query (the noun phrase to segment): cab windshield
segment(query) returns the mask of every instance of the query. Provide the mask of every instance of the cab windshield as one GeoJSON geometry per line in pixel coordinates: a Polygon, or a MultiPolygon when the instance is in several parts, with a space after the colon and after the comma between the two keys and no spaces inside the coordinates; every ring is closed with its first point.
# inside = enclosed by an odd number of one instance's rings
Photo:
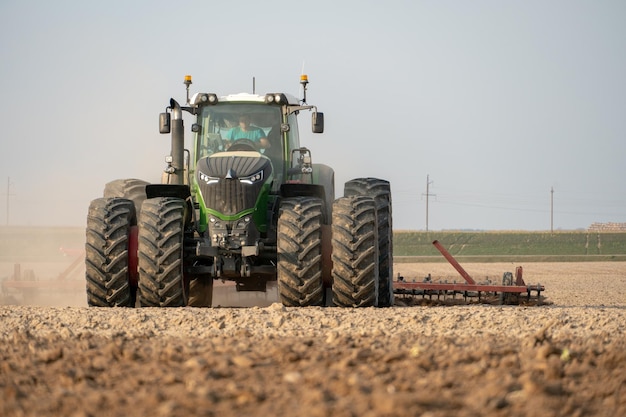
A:
{"type": "Polygon", "coordinates": [[[203,107],[198,116],[196,138],[196,160],[214,153],[227,151],[236,142],[248,142],[248,146],[253,145],[262,153],[269,153],[269,149],[280,152],[281,146],[280,134],[281,118],[281,112],[280,107],[267,105],[262,103],[257,104],[241,103],[221,103],[217,105],[203,107]]]}

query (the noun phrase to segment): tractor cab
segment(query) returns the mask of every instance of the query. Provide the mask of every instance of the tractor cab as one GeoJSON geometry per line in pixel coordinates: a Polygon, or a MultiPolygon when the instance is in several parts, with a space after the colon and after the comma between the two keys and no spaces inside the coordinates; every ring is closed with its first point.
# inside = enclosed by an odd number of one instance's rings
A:
{"type": "MultiPolygon", "coordinates": [[[[282,93],[261,95],[242,93],[219,97],[213,94],[195,93],[188,103],[195,107],[196,121],[192,126],[192,130],[195,134],[194,149],[194,159],[197,163],[201,158],[222,152],[229,152],[245,150],[256,151],[269,158],[272,162],[275,179],[273,187],[276,191],[284,181],[288,180],[290,169],[298,164],[298,158],[292,161],[292,150],[300,149],[300,142],[297,116],[300,110],[313,108],[310,106],[302,106],[296,98],[282,93]]],[[[318,122],[317,127],[318,131],[324,128],[318,122]]],[[[318,119],[321,114],[314,113],[318,119]]]]}
{"type": "Polygon", "coordinates": [[[295,117],[284,118],[281,106],[270,106],[265,104],[262,96],[247,94],[238,94],[221,98],[217,104],[198,107],[196,123],[192,124],[192,130],[195,134],[194,147],[194,159],[196,163],[201,159],[221,152],[250,151],[256,151],[269,158],[273,166],[274,173],[278,182],[283,178],[286,158],[283,151],[299,147],[297,124],[295,117]],[[290,125],[296,125],[292,129],[290,125]]]}

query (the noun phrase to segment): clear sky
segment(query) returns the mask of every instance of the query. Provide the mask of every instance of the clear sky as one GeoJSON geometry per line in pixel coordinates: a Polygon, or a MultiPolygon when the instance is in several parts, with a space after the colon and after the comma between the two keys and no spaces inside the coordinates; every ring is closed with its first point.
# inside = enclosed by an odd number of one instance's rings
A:
{"type": "Polygon", "coordinates": [[[251,91],[254,76],[258,93],[282,91],[298,95],[301,69],[309,75],[308,101],[325,113],[326,129],[324,135],[311,135],[308,114],[302,116],[303,144],[312,150],[314,161],[334,167],[338,196],[346,179],[371,175],[391,181],[395,229],[426,229],[426,176],[430,176],[428,229],[549,230],[552,211],[555,229],[587,228],[592,222],[626,222],[626,2],[621,0],[427,1],[292,1],[63,1],[0,0],[0,159],[0,225],[84,226],[89,200],[100,197],[105,183],[115,178],[139,178],[158,182],[170,147],[169,136],[158,134],[158,117],[172,97],[184,102],[184,74],[194,75],[192,90],[225,94],[251,91]]]}

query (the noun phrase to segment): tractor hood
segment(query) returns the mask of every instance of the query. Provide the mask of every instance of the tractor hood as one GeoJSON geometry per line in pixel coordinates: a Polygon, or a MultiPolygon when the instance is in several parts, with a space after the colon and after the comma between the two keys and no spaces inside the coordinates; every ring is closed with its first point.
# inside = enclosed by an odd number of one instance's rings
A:
{"type": "Polygon", "coordinates": [[[216,214],[230,217],[235,216],[243,212],[250,213],[255,207],[263,186],[272,182],[272,166],[269,158],[256,151],[235,151],[217,153],[201,159],[197,163],[196,179],[205,207],[216,214]]]}

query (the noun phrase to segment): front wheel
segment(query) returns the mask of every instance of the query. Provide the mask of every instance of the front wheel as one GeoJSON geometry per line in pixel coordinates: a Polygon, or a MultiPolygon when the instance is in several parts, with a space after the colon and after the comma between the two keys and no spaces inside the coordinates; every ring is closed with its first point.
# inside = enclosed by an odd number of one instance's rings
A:
{"type": "Polygon", "coordinates": [[[298,197],[283,200],[280,209],[277,228],[278,244],[278,250],[277,281],[280,301],[286,306],[298,307],[323,305],[324,299],[324,293],[322,277],[322,199],[311,197],[298,197]]]}
{"type": "Polygon", "coordinates": [[[186,203],[182,199],[170,197],[159,197],[143,201],[139,221],[138,261],[139,275],[139,299],[142,306],[159,307],[175,307],[187,305],[187,295],[184,281],[183,268],[183,244],[186,203]]]}

